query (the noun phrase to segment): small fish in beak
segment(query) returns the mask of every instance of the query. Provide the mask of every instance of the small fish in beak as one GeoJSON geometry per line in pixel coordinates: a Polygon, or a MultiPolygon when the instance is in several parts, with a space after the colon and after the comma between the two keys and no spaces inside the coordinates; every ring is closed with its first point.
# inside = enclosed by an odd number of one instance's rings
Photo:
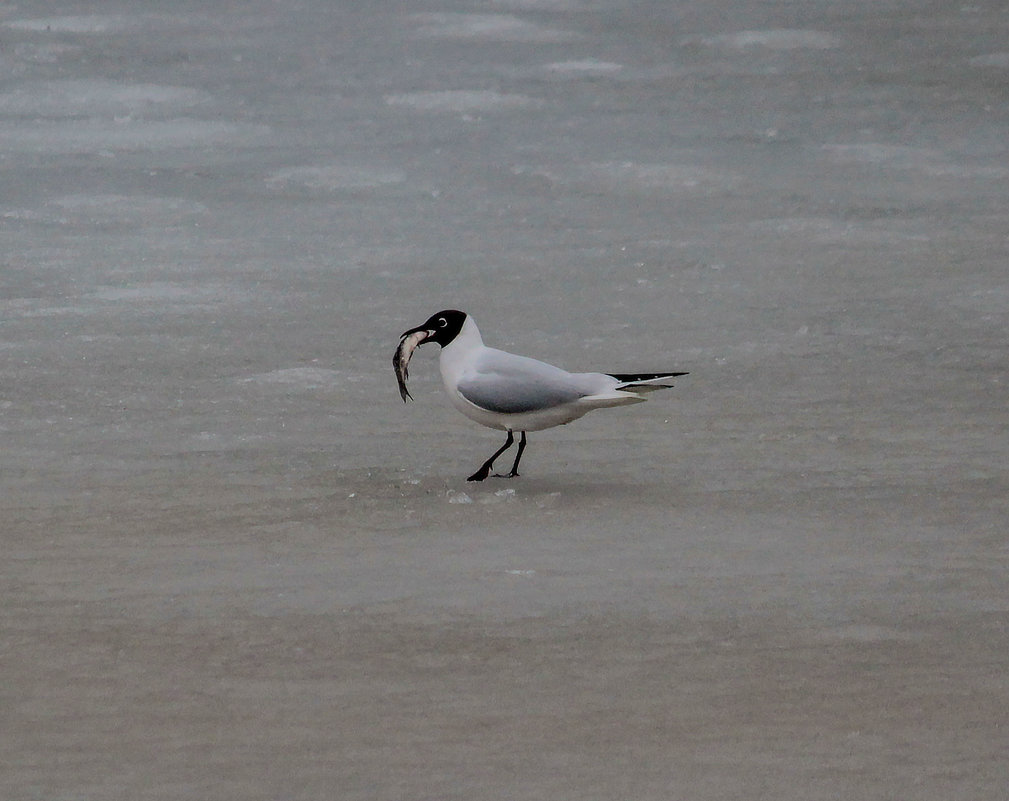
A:
{"type": "Polygon", "coordinates": [[[401,396],[404,402],[413,398],[407,388],[406,381],[408,377],[408,366],[412,356],[417,347],[428,339],[430,332],[424,329],[407,331],[403,336],[394,354],[393,363],[401,396]]]}

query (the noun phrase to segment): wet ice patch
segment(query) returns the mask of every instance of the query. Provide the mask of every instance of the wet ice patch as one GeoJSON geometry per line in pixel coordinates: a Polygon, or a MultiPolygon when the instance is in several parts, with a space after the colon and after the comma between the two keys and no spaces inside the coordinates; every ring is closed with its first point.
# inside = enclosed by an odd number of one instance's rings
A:
{"type": "Polygon", "coordinates": [[[121,195],[65,195],[49,201],[44,212],[38,215],[42,219],[52,222],[105,224],[116,223],[137,224],[148,223],[162,225],[170,224],[194,215],[206,213],[206,205],[188,199],[151,196],[121,195]]]}
{"type": "Polygon", "coordinates": [[[84,49],[81,45],[71,44],[63,42],[19,42],[14,45],[13,50],[15,57],[23,61],[38,63],[55,63],[67,57],[81,53],[84,49]]]}
{"type": "Polygon", "coordinates": [[[81,211],[91,214],[100,213],[115,217],[152,214],[159,214],[167,212],[203,212],[207,207],[201,202],[180,198],[170,198],[154,196],[120,195],[113,194],[103,195],[74,194],[53,199],[53,204],[70,211],[81,211]]]}
{"type": "Polygon", "coordinates": [[[825,217],[789,217],[760,220],[749,223],[748,228],[757,231],[767,231],[784,235],[794,235],[802,238],[824,236],[833,239],[843,235],[852,229],[852,224],[825,217]]]}
{"type": "Polygon", "coordinates": [[[584,4],[583,0],[490,0],[494,5],[509,8],[532,10],[548,10],[552,11],[567,10],[575,10],[583,8],[584,4]]]}
{"type": "Polygon", "coordinates": [[[605,75],[617,73],[623,69],[623,65],[617,63],[602,61],[595,59],[584,59],[572,61],[557,62],[545,65],[545,69],[549,72],[560,75],[582,76],[587,75],[605,75]]]}
{"type": "Polygon", "coordinates": [[[421,111],[467,113],[478,112],[489,112],[539,107],[542,101],[519,94],[501,93],[490,90],[445,90],[443,91],[424,91],[386,96],[385,100],[388,105],[410,108],[421,111]]]}
{"type": "Polygon", "coordinates": [[[112,156],[118,151],[139,151],[212,146],[220,144],[249,145],[264,142],[270,131],[264,126],[176,116],[180,111],[211,103],[212,96],[200,89],[156,84],[121,82],[97,79],[78,79],[32,83],[0,94],[0,113],[9,119],[0,126],[0,138],[9,151],[35,153],[86,153],[112,156]]]}
{"type": "Polygon", "coordinates": [[[629,185],[649,189],[702,189],[725,188],[736,182],[736,177],[726,171],[691,165],[659,163],[611,162],[592,164],[589,169],[590,173],[604,182],[620,185],[629,185]]]}
{"type": "Polygon", "coordinates": [[[949,177],[963,179],[987,179],[1000,180],[1009,178],[1009,167],[986,165],[965,165],[950,163],[939,163],[937,164],[925,164],[920,166],[921,171],[925,174],[932,177],[949,177]]]}
{"type": "Polygon", "coordinates": [[[224,299],[226,290],[218,286],[196,286],[163,282],[153,282],[144,284],[116,287],[106,287],[89,294],[88,298],[100,301],[166,304],[181,303],[205,303],[224,299]]]}
{"type": "Polygon", "coordinates": [[[928,176],[940,178],[946,177],[963,179],[972,178],[1000,180],[1009,177],[1009,168],[998,165],[955,162],[941,151],[933,149],[875,143],[829,144],[823,146],[824,151],[832,161],[841,164],[865,164],[904,170],[914,170],[928,176]]]}
{"type": "Polygon", "coordinates": [[[1009,52],[994,52],[973,57],[969,61],[969,65],[977,67],[1005,69],[1009,69],[1009,52]]]}
{"type": "Polygon", "coordinates": [[[861,143],[857,144],[823,144],[823,149],[833,161],[840,163],[857,163],[909,167],[916,167],[931,163],[933,164],[945,161],[945,155],[940,151],[932,149],[875,143],[861,143]]]}
{"type": "Polygon", "coordinates": [[[404,183],[407,177],[402,171],[374,166],[332,164],[326,165],[295,167],[284,169],[274,173],[266,178],[267,184],[275,188],[297,186],[313,191],[330,192],[376,188],[404,183]]]}
{"type": "Polygon", "coordinates": [[[209,452],[241,449],[248,446],[260,443],[267,439],[264,435],[256,434],[210,431],[201,431],[188,434],[179,442],[178,447],[181,451],[209,452]]]}
{"type": "Polygon", "coordinates": [[[971,314],[982,320],[994,322],[1003,319],[1007,310],[1009,310],[1009,286],[989,289],[966,290],[949,298],[948,302],[955,307],[969,310],[971,314]]]}
{"type": "Polygon", "coordinates": [[[565,168],[547,167],[513,167],[512,172],[517,175],[533,175],[562,186],[595,186],[607,191],[626,192],[671,192],[686,191],[715,192],[729,189],[738,183],[739,177],[729,171],[688,164],[665,163],[609,162],[599,162],[565,168]]]}
{"type": "MultiPolygon", "coordinates": [[[[45,301],[33,298],[14,298],[0,301],[0,307],[9,318],[16,317],[25,319],[70,316],[79,316],[84,312],[80,306],[56,306],[44,305],[45,301]]],[[[13,343],[2,343],[0,348],[11,348],[17,346],[13,343]]]]}
{"type": "Polygon", "coordinates": [[[126,114],[141,114],[148,111],[160,111],[171,108],[185,108],[208,102],[212,98],[207,93],[193,88],[84,79],[31,83],[0,95],[0,113],[46,117],[91,116],[110,116],[126,114]]]}
{"type": "Polygon", "coordinates": [[[251,383],[265,385],[282,385],[289,388],[308,389],[329,389],[343,385],[345,381],[337,371],[322,368],[310,367],[298,367],[281,369],[248,377],[242,379],[243,383],[251,383]]]}
{"type": "Polygon", "coordinates": [[[832,628],[824,629],[819,634],[820,638],[825,640],[844,641],[862,643],[870,643],[890,641],[902,641],[914,639],[912,635],[892,628],[870,624],[850,624],[832,628]]]}
{"type": "Polygon", "coordinates": [[[767,30],[749,30],[688,40],[709,46],[733,49],[746,49],[758,47],[774,50],[815,49],[829,49],[839,47],[841,43],[840,38],[832,34],[820,31],[800,29],[771,29],[767,30]]]}
{"type": "Polygon", "coordinates": [[[67,154],[72,153],[89,153],[103,155],[114,155],[116,151],[149,151],[201,147],[220,145],[256,145],[267,141],[270,131],[266,126],[228,123],[187,118],[159,121],[128,119],[106,120],[70,120],[59,123],[20,123],[0,125],[0,139],[7,150],[18,152],[67,154]]]}
{"type": "Polygon", "coordinates": [[[547,42],[558,42],[576,38],[573,33],[544,26],[523,20],[512,15],[502,14],[440,13],[423,13],[414,15],[413,19],[419,23],[417,34],[424,37],[441,38],[472,39],[499,41],[547,42]]]}
{"type": "Polygon", "coordinates": [[[790,217],[756,221],[749,224],[748,228],[757,233],[765,232],[782,237],[794,237],[803,242],[814,242],[824,244],[856,244],[879,245],[904,244],[917,242],[926,243],[930,241],[930,237],[925,233],[902,231],[895,228],[893,222],[887,222],[883,227],[877,227],[867,223],[823,217],[790,217]]]}
{"type": "Polygon", "coordinates": [[[119,15],[81,15],[79,16],[62,16],[24,19],[7,21],[2,24],[11,29],[24,31],[78,34],[99,34],[124,30],[136,25],[135,18],[119,15]]]}

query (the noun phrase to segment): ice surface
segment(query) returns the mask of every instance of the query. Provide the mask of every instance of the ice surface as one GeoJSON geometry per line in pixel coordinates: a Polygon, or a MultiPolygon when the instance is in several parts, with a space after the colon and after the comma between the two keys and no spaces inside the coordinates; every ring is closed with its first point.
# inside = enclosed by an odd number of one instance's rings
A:
{"type": "Polygon", "coordinates": [[[415,14],[414,20],[418,23],[417,34],[421,36],[502,41],[533,42],[545,43],[566,41],[575,37],[571,32],[553,29],[510,15],[498,14],[432,13],[415,14]]]}
{"type": "Polygon", "coordinates": [[[109,194],[72,194],[52,198],[41,209],[14,210],[4,213],[8,216],[74,225],[90,225],[113,224],[165,226],[195,219],[206,213],[208,208],[205,204],[188,198],[109,194]]]}
{"type": "Polygon", "coordinates": [[[944,160],[943,152],[933,149],[874,143],[859,143],[857,144],[827,144],[822,147],[831,157],[840,162],[852,162],[889,165],[903,167],[920,167],[944,160]]]}
{"type": "Polygon", "coordinates": [[[546,69],[554,73],[594,74],[609,74],[618,72],[623,69],[623,65],[594,59],[583,59],[574,61],[556,62],[546,65],[546,69]]]}
{"type": "Polygon", "coordinates": [[[131,17],[114,15],[88,15],[76,16],[71,15],[51,17],[7,20],[1,23],[6,27],[16,30],[25,31],[64,34],[102,34],[125,29],[133,24],[131,17]]]}
{"type": "Polygon", "coordinates": [[[289,387],[306,388],[335,388],[342,383],[341,375],[336,371],[322,368],[300,367],[298,368],[286,368],[245,378],[244,381],[263,384],[279,384],[289,387]]]}
{"type": "Polygon", "coordinates": [[[502,8],[510,8],[528,11],[574,11],[585,9],[589,4],[589,0],[491,0],[491,5],[502,8]]]}
{"type": "Polygon", "coordinates": [[[207,103],[211,98],[208,93],[193,88],[142,84],[122,83],[103,80],[62,80],[39,83],[31,83],[0,95],[0,114],[35,115],[43,117],[102,116],[143,113],[150,109],[161,111],[168,108],[185,108],[207,103]]]}
{"type": "Polygon", "coordinates": [[[406,181],[406,175],[403,171],[374,166],[333,164],[328,165],[293,167],[277,171],[266,178],[266,182],[272,186],[286,186],[297,185],[311,190],[334,191],[375,188],[389,185],[402,184],[406,181]]]}
{"type": "Polygon", "coordinates": [[[222,289],[212,287],[174,284],[162,282],[152,282],[139,285],[100,288],[86,295],[87,298],[116,302],[132,302],[161,304],[177,302],[200,302],[224,298],[226,294],[222,289]]]}
{"type": "Polygon", "coordinates": [[[828,49],[840,46],[841,41],[838,36],[825,32],[812,30],[774,29],[772,30],[750,30],[704,37],[699,40],[705,44],[733,48],[763,47],[773,50],[811,49],[828,49]]]}
{"type": "Polygon", "coordinates": [[[543,101],[516,93],[503,93],[491,90],[457,90],[425,91],[388,95],[385,99],[390,106],[402,106],[423,111],[448,112],[481,112],[528,108],[542,105],[543,101]]]}
{"type": "Polygon", "coordinates": [[[250,144],[266,140],[270,130],[265,126],[234,124],[183,117],[165,120],[140,120],[136,119],[68,121],[56,126],[37,122],[0,124],[0,136],[7,151],[37,154],[93,154],[111,156],[117,151],[147,151],[165,149],[182,149],[217,145],[250,144]]]}
{"type": "Polygon", "coordinates": [[[972,57],[969,62],[972,66],[981,67],[988,67],[1002,69],[1009,69],[1009,52],[1005,51],[1000,51],[972,57]]]}
{"type": "Polygon", "coordinates": [[[422,799],[877,799],[1004,801],[1008,628],[1009,107],[1005,98],[1009,17],[1000,4],[553,0],[353,3],[349,2],[55,3],[0,4],[0,437],[0,648],[3,682],[0,799],[422,799]],[[410,367],[415,404],[403,405],[388,361],[402,332],[449,306],[473,313],[488,343],[578,370],[691,372],[672,389],[630,409],[597,411],[571,425],[530,435],[520,478],[465,482],[503,439],[456,414],[443,395],[436,345],[421,346],[410,367]]]}
{"type": "Polygon", "coordinates": [[[531,175],[544,178],[557,185],[594,187],[598,191],[610,191],[618,193],[660,191],[726,191],[739,182],[740,176],[730,171],[681,163],[666,163],[603,162],[583,164],[578,166],[535,166],[519,165],[512,168],[515,175],[531,175]]]}

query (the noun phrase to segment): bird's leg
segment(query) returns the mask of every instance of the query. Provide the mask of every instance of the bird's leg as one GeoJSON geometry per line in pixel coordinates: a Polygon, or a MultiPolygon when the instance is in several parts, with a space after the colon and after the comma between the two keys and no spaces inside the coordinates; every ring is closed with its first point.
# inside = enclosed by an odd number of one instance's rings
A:
{"type": "Polygon", "coordinates": [[[499,456],[514,443],[513,431],[508,430],[507,434],[507,438],[503,446],[496,451],[474,474],[468,477],[467,481],[483,481],[488,477],[494,461],[499,456]]]}
{"type": "Polygon", "coordinates": [[[526,432],[522,430],[516,456],[511,471],[507,477],[515,477],[519,476],[518,469],[519,463],[523,454],[527,441],[526,432]]]}

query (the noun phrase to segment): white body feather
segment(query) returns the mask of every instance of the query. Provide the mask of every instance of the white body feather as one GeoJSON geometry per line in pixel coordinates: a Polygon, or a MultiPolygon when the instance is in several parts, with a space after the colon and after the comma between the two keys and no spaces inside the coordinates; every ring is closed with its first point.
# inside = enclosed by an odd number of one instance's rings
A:
{"type": "Polygon", "coordinates": [[[472,420],[490,428],[518,431],[536,431],[568,423],[595,409],[636,403],[646,400],[638,393],[660,387],[641,384],[632,386],[603,373],[570,373],[547,363],[485,346],[476,324],[468,316],[459,334],[440,353],[440,370],[445,388],[454,407],[472,420]]]}

